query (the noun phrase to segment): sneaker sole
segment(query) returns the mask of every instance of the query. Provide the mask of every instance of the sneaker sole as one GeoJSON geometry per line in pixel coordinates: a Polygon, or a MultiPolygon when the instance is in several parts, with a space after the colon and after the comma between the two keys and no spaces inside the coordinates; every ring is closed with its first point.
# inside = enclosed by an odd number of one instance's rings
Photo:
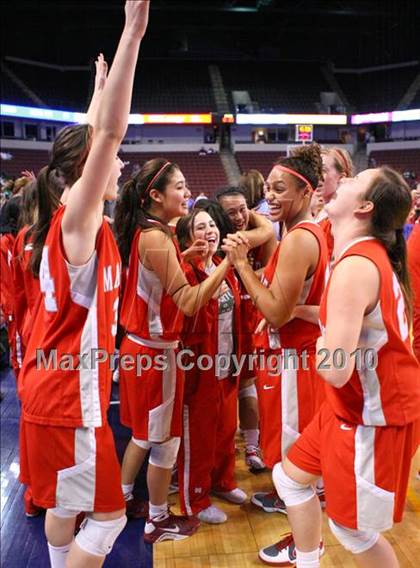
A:
{"type": "MultiPolygon", "coordinates": [[[[259,551],[258,557],[263,563],[269,565],[274,566],[285,567],[296,566],[296,562],[293,562],[295,563],[289,561],[285,562],[275,562],[267,560],[262,557],[260,552],[259,551]]],[[[325,546],[321,546],[323,547],[320,550],[320,559],[325,553],[325,546]]]]}
{"type": "Polygon", "coordinates": [[[280,513],[286,516],[287,516],[287,510],[283,510],[278,508],[271,507],[267,507],[263,506],[260,502],[253,497],[251,497],[251,503],[268,513],[280,513]]]}

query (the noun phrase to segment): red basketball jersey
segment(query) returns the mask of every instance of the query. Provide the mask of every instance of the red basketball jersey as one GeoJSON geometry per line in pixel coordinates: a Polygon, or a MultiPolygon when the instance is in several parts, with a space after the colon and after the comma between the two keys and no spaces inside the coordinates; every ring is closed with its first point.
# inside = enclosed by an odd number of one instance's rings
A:
{"type": "Polygon", "coordinates": [[[420,220],[418,220],[414,226],[411,234],[408,240],[407,247],[408,263],[413,293],[413,346],[414,352],[419,362],[420,362],[420,220]]]}
{"type": "MultiPolygon", "coordinates": [[[[142,264],[138,254],[138,246],[141,232],[139,228],[134,235],[132,244],[128,270],[122,302],[120,317],[120,323],[127,333],[131,333],[143,339],[166,342],[179,340],[182,328],[184,316],[171,297],[163,287],[157,275],[142,264]]],[[[177,242],[173,241],[176,248],[178,259],[181,264],[177,242]]]]}
{"type": "Polygon", "coordinates": [[[13,251],[13,277],[15,297],[15,315],[17,330],[22,340],[23,345],[25,348],[28,342],[32,327],[32,318],[35,312],[36,305],[40,297],[39,279],[35,278],[31,270],[30,265],[33,247],[31,238],[25,238],[30,226],[25,226],[17,235],[13,251]]]}
{"type": "Polygon", "coordinates": [[[22,384],[23,416],[26,421],[57,426],[78,427],[99,427],[105,424],[111,389],[111,373],[110,354],[114,353],[117,324],[121,264],[118,249],[109,224],[104,220],[97,235],[94,254],[84,266],[74,266],[67,262],[62,240],[61,226],[65,207],[60,207],[53,217],[43,250],[39,278],[42,297],[37,307],[31,335],[22,368],[22,384]]]}
{"type": "MultiPolygon", "coordinates": [[[[380,276],[379,300],[376,306],[364,319],[357,347],[360,356],[356,357],[356,367],[350,379],[343,387],[339,388],[326,384],[326,392],[327,398],[337,416],[349,422],[369,426],[401,426],[414,421],[420,417],[420,366],[413,354],[410,343],[409,328],[406,316],[404,298],[397,277],[393,271],[385,249],[380,242],[372,238],[364,238],[351,243],[340,256],[335,266],[345,258],[353,256],[362,256],[372,261],[378,269],[380,276]]],[[[325,332],[330,278],[320,309],[320,319],[321,329],[325,332]]]]}
{"type": "MultiPolygon", "coordinates": [[[[268,349],[290,348],[299,351],[314,349],[317,338],[320,334],[318,326],[298,318],[294,318],[279,329],[273,329],[270,325],[258,340],[258,347],[268,349]]],[[[316,238],[319,248],[319,256],[316,268],[311,277],[306,280],[299,299],[296,305],[319,305],[324,290],[328,259],[327,246],[323,232],[317,223],[310,221],[303,221],[294,226],[285,237],[283,241],[295,230],[307,230],[316,238]]],[[[262,281],[265,286],[269,287],[275,275],[281,244],[280,242],[264,270],[262,281]]]]}
{"type": "Polygon", "coordinates": [[[13,319],[14,307],[13,280],[12,275],[12,254],[15,238],[12,234],[8,233],[6,234],[2,234],[0,238],[0,266],[1,270],[0,289],[0,306],[7,321],[13,319]]]}
{"type": "Polygon", "coordinates": [[[328,252],[328,256],[331,260],[332,254],[333,256],[334,242],[334,238],[332,234],[332,230],[331,221],[327,218],[329,217],[326,217],[319,221],[319,225],[322,229],[324,233],[326,240],[328,252]]]}

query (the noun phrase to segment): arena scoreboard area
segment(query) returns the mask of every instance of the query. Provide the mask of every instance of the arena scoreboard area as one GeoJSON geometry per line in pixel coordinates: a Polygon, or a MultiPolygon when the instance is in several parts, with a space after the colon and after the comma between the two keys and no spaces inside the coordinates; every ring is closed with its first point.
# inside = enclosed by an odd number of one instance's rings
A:
{"type": "Polygon", "coordinates": [[[313,138],[313,125],[305,124],[296,124],[295,129],[295,141],[298,142],[312,142],[313,138]]]}

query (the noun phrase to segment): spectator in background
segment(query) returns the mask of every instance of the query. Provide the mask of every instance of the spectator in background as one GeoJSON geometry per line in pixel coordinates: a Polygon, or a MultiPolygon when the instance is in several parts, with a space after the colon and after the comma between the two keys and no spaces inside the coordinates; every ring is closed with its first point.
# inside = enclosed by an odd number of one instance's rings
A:
{"type": "MultiPolygon", "coordinates": [[[[265,181],[263,176],[257,169],[252,169],[242,175],[239,181],[239,186],[244,189],[246,199],[248,207],[256,212],[269,218],[269,208],[265,196],[265,181]]],[[[278,222],[273,222],[273,226],[277,240],[280,240],[281,236],[280,226],[278,222]]]]}

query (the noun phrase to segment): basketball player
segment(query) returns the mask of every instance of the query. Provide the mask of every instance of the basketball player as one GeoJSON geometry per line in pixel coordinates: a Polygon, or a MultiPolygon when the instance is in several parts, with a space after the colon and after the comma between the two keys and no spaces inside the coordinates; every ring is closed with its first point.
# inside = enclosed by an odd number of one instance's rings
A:
{"type": "MultiPolygon", "coordinates": [[[[192,318],[186,318],[183,335],[183,346],[193,354],[189,362],[194,363],[186,372],[186,385],[183,406],[183,432],[178,460],[178,474],[181,508],[187,515],[197,515],[201,521],[213,524],[225,522],[227,517],[223,510],[211,504],[210,491],[232,503],[241,504],[246,500],[246,494],[238,488],[234,477],[235,463],[235,435],[237,427],[237,409],[238,377],[232,375],[231,360],[233,354],[239,359],[241,329],[239,285],[233,271],[230,269],[213,299],[192,318]],[[205,370],[198,365],[200,358],[209,356],[214,363],[205,370]]],[[[195,209],[193,213],[179,220],[175,231],[182,251],[199,240],[205,241],[208,247],[206,252],[191,259],[185,266],[190,281],[198,283],[207,279],[221,261],[217,254],[219,243],[219,230],[214,219],[205,211],[195,209]]]]}
{"type": "Polygon", "coordinates": [[[42,299],[39,303],[22,370],[23,428],[21,450],[21,480],[31,485],[35,504],[47,508],[45,527],[52,568],[68,566],[90,568],[101,566],[126,522],[124,499],[121,491],[120,470],[111,430],[107,422],[111,383],[111,370],[105,355],[114,351],[121,266],[118,250],[110,228],[102,217],[104,199],[115,199],[118,179],[122,165],[116,154],[127,127],[135,69],[140,44],[147,28],[149,1],[128,1],[125,6],[125,25],[100,105],[94,130],[88,125],[66,127],[56,138],[48,168],[38,176],[38,218],[33,235],[32,271],[39,277],[42,299]],[[59,197],[53,193],[49,184],[49,172],[58,168],[69,188],[66,206],[57,208],[59,197]],[[80,510],[88,513],[77,536],[73,539],[76,516],[80,510]]]}
{"type": "Polygon", "coordinates": [[[290,536],[260,551],[260,558],[271,565],[294,561],[298,567],[315,568],[320,567],[321,509],[312,486],[321,474],[324,478],[327,513],[331,530],[341,544],[354,555],[357,564],[363,568],[397,568],[399,564],[391,545],[380,533],[391,528],[393,523],[401,521],[407,488],[411,459],[417,445],[415,433],[420,414],[420,367],[411,350],[409,334],[410,292],[403,227],[411,207],[410,191],[402,177],[389,167],[366,170],[355,177],[342,181],[335,197],[326,205],[333,232],[335,264],[320,309],[321,336],[317,345],[317,369],[326,386],[326,403],[290,450],[285,461],[274,468],[273,478],[277,491],[286,504],[296,549],[290,536]]]}
{"type": "Polygon", "coordinates": [[[167,499],[172,469],[176,461],[182,428],[183,371],[176,361],[178,344],[183,324],[183,315],[192,316],[209,301],[224,280],[229,264],[225,259],[206,280],[194,286],[189,284],[181,266],[181,256],[168,224],[170,220],[187,214],[190,195],[184,176],[177,165],[164,159],[157,158],[147,162],[135,177],[125,184],[116,211],[115,224],[123,263],[128,269],[121,310],[121,325],[126,333],[120,348],[121,361],[130,357],[138,361],[148,361],[146,371],[138,367],[125,368],[121,362],[120,372],[121,421],[132,429],[132,437],[125,452],[122,468],[122,480],[124,496],[129,505],[136,476],[149,450],[148,482],[149,496],[149,517],[145,526],[144,539],[148,542],[183,539],[193,534],[199,526],[198,518],[173,515],[168,508],[167,499]]]}
{"type": "MultiPolygon", "coordinates": [[[[248,293],[268,323],[258,346],[266,355],[265,360],[267,365],[274,361],[279,361],[274,368],[261,368],[258,372],[257,386],[260,407],[262,447],[267,464],[271,467],[281,459],[317,411],[323,398],[323,388],[315,369],[315,344],[320,331],[316,325],[291,316],[296,304],[319,304],[323,290],[327,263],[327,250],[323,231],[312,219],[310,208],[312,194],[322,175],[322,163],[319,145],[313,144],[295,150],[290,157],[280,159],[268,176],[266,197],[269,205],[271,218],[285,223],[288,232],[264,269],[262,283],[246,261],[246,248],[241,242],[241,235],[229,236],[222,248],[227,251],[248,293]]],[[[285,512],[285,507],[275,493],[257,493],[253,497],[251,502],[269,512],[285,512]]]]}
{"type": "MultiPolygon", "coordinates": [[[[321,178],[315,193],[319,195],[323,200],[324,204],[329,202],[333,197],[341,180],[345,178],[352,177],[353,173],[353,166],[351,158],[348,152],[344,149],[336,147],[321,149],[323,164],[323,177],[321,178]]],[[[330,259],[332,254],[334,246],[333,238],[331,232],[331,224],[328,218],[325,210],[322,210],[316,219],[325,233],[327,240],[328,249],[330,259]]]]}
{"type": "MultiPolygon", "coordinates": [[[[268,219],[248,209],[245,193],[240,187],[230,187],[217,192],[217,199],[229,218],[235,230],[244,235],[250,244],[248,259],[253,270],[261,269],[267,262],[276,247],[277,242],[273,227],[273,223],[268,219]]],[[[239,413],[240,425],[245,441],[245,462],[253,470],[261,470],[265,467],[259,447],[259,422],[257,393],[255,383],[255,370],[247,364],[241,372],[239,390],[239,413]]],[[[242,353],[250,356],[254,350],[254,344],[253,337],[257,323],[257,313],[252,300],[243,286],[241,292],[241,319],[243,323],[242,338],[242,353]]]]}

